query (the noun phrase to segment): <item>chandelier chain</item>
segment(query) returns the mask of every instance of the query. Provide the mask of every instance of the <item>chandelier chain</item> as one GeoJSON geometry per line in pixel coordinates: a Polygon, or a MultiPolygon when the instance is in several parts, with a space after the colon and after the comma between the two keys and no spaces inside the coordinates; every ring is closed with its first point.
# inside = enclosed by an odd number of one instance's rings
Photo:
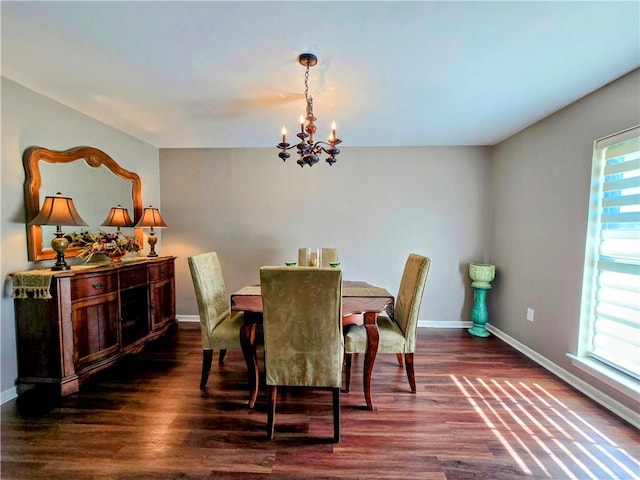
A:
{"type": "Polygon", "coordinates": [[[309,97],[308,96],[308,86],[309,72],[310,68],[308,62],[307,64],[304,78],[305,90],[305,98],[309,97]]]}
{"type": "Polygon", "coordinates": [[[305,86],[305,98],[307,106],[307,114],[312,113],[312,99],[310,99],[308,92],[309,92],[308,83],[310,67],[309,62],[307,62],[304,80],[305,86]]]}

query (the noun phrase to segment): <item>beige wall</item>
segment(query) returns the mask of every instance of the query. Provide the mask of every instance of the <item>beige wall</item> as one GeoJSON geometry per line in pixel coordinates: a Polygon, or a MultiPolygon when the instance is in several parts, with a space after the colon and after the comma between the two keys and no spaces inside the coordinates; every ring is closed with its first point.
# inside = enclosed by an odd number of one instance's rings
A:
{"type": "MultiPolygon", "coordinates": [[[[1,362],[0,390],[4,397],[12,392],[17,375],[14,313],[9,274],[12,272],[53,265],[54,261],[31,263],[27,259],[23,185],[24,177],[22,154],[27,147],[35,145],[62,151],[76,146],[87,145],[101,149],[118,161],[124,168],[138,173],[142,180],[142,195],[144,203],[160,204],[159,187],[158,149],[25,88],[2,77],[1,90],[2,138],[1,181],[2,186],[1,197],[2,218],[1,223],[1,265],[3,282],[0,348],[1,362]]],[[[82,213],[81,202],[76,201],[76,205],[82,213]]]]}
{"type": "Polygon", "coordinates": [[[638,410],[639,404],[573,367],[566,354],[577,352],[578,333],[593,144],[594,140],[640,123],[640,71],[636,70],[510,138],[495,147],[493,164],[491,245],[489,256],[498,273],[489,298],[492,324],[530,349],[632,409],[638,410]],[[535,310],[534,323],[526,320],[527,306],[535,310]]]}
{"type": "Polygon", "coordinates": [[[407,255],[413,252],[431,256],[433,261],[420,315],[421,320],[456,322],[469,319],[470,303],[467,266],[470,261],[482,261],[488,248],[491,147],[407,148],[345,148],[332,168],[324,163],[302,169],[290,160],[283,164],[274,149],[160,149],[160,158],[163,216],[169,225],[163,234],[165,253],[177,254],[177,309],[180,314],[196,315],[197,309],[186,260],[189,255],[215,250],[220,256],[228,290],[233,291],[245,284],[258,283],[258,268],[263,265],[280,265],[297,258],[297,248],[303,246],[338,247],[345,278],[379,284],[396,293],[407,255]]]}

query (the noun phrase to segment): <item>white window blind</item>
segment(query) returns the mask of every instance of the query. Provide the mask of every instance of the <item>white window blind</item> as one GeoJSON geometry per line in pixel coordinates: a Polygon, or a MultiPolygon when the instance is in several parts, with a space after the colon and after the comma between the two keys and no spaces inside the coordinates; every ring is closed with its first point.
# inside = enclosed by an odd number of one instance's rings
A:
{"type": "Polygon", "coordinates": [[[585,295],[582,300],[588,302],[587,319],[583,319],[583,325],[587,330],[585,354],[640,380],[640,126],[595,142],[586,263],[585,295]]]}

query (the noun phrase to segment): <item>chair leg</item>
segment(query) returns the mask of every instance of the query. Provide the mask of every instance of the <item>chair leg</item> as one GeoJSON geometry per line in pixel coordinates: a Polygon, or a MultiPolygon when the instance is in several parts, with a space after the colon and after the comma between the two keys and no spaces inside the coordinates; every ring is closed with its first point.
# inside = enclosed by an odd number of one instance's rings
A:
{"type": "Polygon", "coordinates": [[[203,349],[203,359],[201,376],[200,387],[201,391],[205,389],[212,363],[213,353],[213,349],[203,349]]]}
{"type": "Polygon", "coordinates": [[[267,420],[267,437],[269,440],[273,439],[274,433],[274,425],[275,411],[277,396],[277,386],[273,385],[268,385],[267,388],[268,405],[267,420]]]}
{"type": "Polygon", "coordinates": [[[336,443],[340,441],[340,388],[332,388],[333,398],[333,408],[334,430],[334,439],[333,439],[336,443]]]}
{"type": "Polygon", "coordinates": [[[408,379],[412,393],[416,393],[416,386],[414,368],[414,353],[406,353],[405,356],[406,367],[406,371],[408,379]]]}
{"type": "Polygon", "coordinates": [[[397,359],[400,367],[403,367],[403,357],[402,353],[396,353],[397,359]]]}
{"type": "Polygon", "coordinates": [[[350,387],[351,367],[353,354],[345,353],[345,387],[344,391],[345,393],[349,393],[350,387]]]}
{"type": "Polygon", "coordinates": [[[219,365],[223,365],[224,363],[224,359],[227,352],[227,350],[225,349],[221,349],[219,353],[219,359],[218,361],[219,365]]]}

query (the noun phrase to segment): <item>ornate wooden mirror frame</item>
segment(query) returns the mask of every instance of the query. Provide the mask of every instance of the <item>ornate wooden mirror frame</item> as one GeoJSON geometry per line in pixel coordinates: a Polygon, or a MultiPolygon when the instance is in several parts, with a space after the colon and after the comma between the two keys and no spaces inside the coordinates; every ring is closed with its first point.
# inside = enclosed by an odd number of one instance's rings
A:
{"type": "MultiPolygon", "coordinates": [[[[114,175],[132,184],[131,190],[134,220],[135,224],[142,216],[141,180],[138,175],[123,168],[107,154],[93,147],[82,146],[63,151],[55,151],[40,147],[31,147],[24,151],[23,162],[25,173],[25,179],[24,183],[28,260],[33,261],[47,260],[56,258],[56,252],[52,249],[44,249],[42,241],[42,227],[38,225],[27,225],[37,215],[40,209],[40,189],[42,182],[39,161],[43,161],[54,164],[60,164],[83,160],[91,167],[97,168],[103,166],[110,170],[114,175]]],[[[64,254],[68,258],[78,256],[80,247],[69,247],[64,254]]],[[[134,228],[134,234],[138,241],[143,245],[143,228],[134,228]]],[[[109,211],[107,207],[105,214],[109,211]]]]}

